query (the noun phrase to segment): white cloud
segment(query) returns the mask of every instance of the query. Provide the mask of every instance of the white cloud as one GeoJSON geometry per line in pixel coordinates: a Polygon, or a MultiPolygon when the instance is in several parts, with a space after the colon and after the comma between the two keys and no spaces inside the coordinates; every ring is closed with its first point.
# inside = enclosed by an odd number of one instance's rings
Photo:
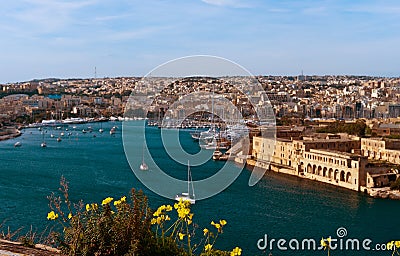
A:
{"type": "Polygon", "coordinates": [[[82,8],[95,4],[98,0],[72,1],[50,0],[24,0],[23,8],[17,11],[8,14],[7,16],[14,20],[13,25],[23,33],[23,32],[27,33],[38,34],[55,32],[69,25],[74,22],[73,13],[82,8]]]}
{"type": "Polygon", "coordinates": [[[206,3],[211,5],[220,6],[239,8],[248,8],[252,7],[249,3],[245,3],[241,1],[237,0],[202,0],[202,2],[206,3]]]}
{"type": "Polygon", "coordinates": [[[352,12],[368,13],[375,14],[392,14],[399,15],[400,13],[400,6],[394,6],[374,5],[370,4],[372,5],[363,5],[355,6],[351,8],[347,9],[347,11],[352,12]]]}
{"type": "Polygon", "coordinates": [[[170,29],[172,27],[164,26],[153,26],[151,27],[146,27],[123,31],[113,32],[107,33],[107,34],[103,36],[103,40],[118,41],[133,40],[143,38],[152,35],[157,34],[163,31],[170,29]]]}

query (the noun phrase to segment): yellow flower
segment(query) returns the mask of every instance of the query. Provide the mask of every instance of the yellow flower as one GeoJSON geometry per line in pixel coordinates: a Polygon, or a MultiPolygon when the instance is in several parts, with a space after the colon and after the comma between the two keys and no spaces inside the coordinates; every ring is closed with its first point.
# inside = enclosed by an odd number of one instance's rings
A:
{"type": "Polygon", "coordinates": [[[151,225],[153,225],[157,223],[157,220],[154,218],[152,218],[151,221],[151,225]]]}
{"type": "Polygon", "coordinates": [[[394,243],[396,247],[396,248],[400,248],[400,241],[395,241],[394,243]]]}
{"type": "Polygon", "coordinates": [[[231,252],[230,255],[233,256],[241,255],[242,249],[238,247],[234,248],[231,252]]]}
{"type": "Polygon", "coordinates": [[[102,202],[102,204],[103,206],[109,204],[112,200],[113,202],[113,198],[112,197],[109,197],[105,198],[102,202]]]}
{"type": "Polygon", "coordinates": [[[54,220],[58,218],[58,214],[57,214],[53,211],[52,211],[48,213],[47,218],[49,220],[54,220]]]}
{"type": "Polygon", "coordinates": [[[207,244],[206,246],[205,244],[205,251],[207,252],[211,250],[212,249],[212,245],[211,244],[207,244]]]}
{"type": "Polygon", "coordinates": [[[116,200],[118,201],[114,201],[114,206],[117,206],[121,204],[121,200],[116,200]]]}
{"type": "Polygon", "coordinates": [[[179,237],[180,240],[184,240],[183,239],[185,235],[186,234],[178,233],[179,237]]]}
{"type": "Polygon", "coordinates": [[[126,202],[126,196],[122,196],[124,197],[121,197],[120,201],[122,202],[126,202]]]}
{"type": "Polygon", "coordinates": [[[172,206],[171,205],[167,205],[166,207],[166,211],[172,211],[172,206]]]}
{"type": "Polygon", "coordinates": [[[204,236],[210,231],[206,228],[203,229],[204,235],[204,236]]]}
{"type": "Polygon", "coordinates": [[[212,225],[216,228],[217,228],[219,233],[223,232],[222,231],[222,225],[220,223],[216,223],[213,221],[212,220],[211,225],[212,225]]]}
{"type": "Polygon", "coordinates": [[[327,247],[327,244],[324,238],[322,238],[320,242],[321,246],[323,247],[327,247]]]}
{"type": "Polygon", "coordinates": [[[95,210],[99,209],[98,208],[98,205],[95,203],[91,203],[93,204],[86,204],[86,211],[95,210]]]}
{"type": "Polygon", "coordinates": [[[221,227],[222,226],[223,226],[227,224],[227,221],[225,220],[220,220],[221,227]]]}
{"type": "Polygon", "coordinates": [[[189,215],[190,211],[190,209],[186,208],[180,208],[177,210],[179,218],[183,219],[184,218],[185,218],[189,215]]]}
{"type": "Polygon", "coordinates": [[[72,217],[72,213],[69,213],[68,215],[68,219],[71,219],[72,217]]]}

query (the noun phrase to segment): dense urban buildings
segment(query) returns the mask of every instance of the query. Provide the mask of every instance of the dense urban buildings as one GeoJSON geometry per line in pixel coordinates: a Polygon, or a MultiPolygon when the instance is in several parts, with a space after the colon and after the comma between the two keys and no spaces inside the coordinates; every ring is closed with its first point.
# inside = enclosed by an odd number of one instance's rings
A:
{"type": "Polygon", "coordinates": [[[255,79],[235,77],[221,79],[211,78],[187,78],[183,79],[161,78],[153,78],[145,83],[141,78],[131,77],[92,79],[48,79],[0,85],[0,135],[5,136],[9,134],[18,135],[15,127],[22,126],[46,120],[67,120],[73,118],[99,118],[146,117],[153,122],[164,127],[175,127],[192,114],[201,121],[208,122],[212,119],[222,123],[234,123],[242,117],[257,126],[252,130],[262,129],[262,123],[257,120],[256,112],[276,117],[276,141],[257,135],[252,137],[252,148],[247,156],[250,165],[334,185],[383,197],[399,197],[389,191],[389,186],[394,186],[400,175],[400,118],[400,78],[369,77],[363,76],[260,76],[255,79]],[[264,97],[260,91],[246,91],[254,80],[259,83],[269,98],[264,97]],[[226,107],[230,104],[235,105],[236,112],[226,107]],[[210,104],[210,93],[214,94],[212,108],[210,104]],[[168,116],[168,122],[159,121],[168,116]],[[263,108],[266,104],[271,107],[273,114],[269,108],[263,108]],[[252,98],[253,102],[249,102],[248,95],[252,98]]]}

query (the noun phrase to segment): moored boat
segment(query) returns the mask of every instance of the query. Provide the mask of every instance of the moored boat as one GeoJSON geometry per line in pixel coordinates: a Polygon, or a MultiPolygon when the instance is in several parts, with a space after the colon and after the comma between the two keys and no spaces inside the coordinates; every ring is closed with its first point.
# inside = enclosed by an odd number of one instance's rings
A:
{"type": "Polygon", "coordinates": [[[188,179],[187,188],[187,192],[183,192],[179,194],[176,195],[175,198],[176,201],[187,201],[191,204],[195,204],[195,196],[193,184],[190,168],[190,164],[188,160],[188,179]],[[191,184],[192,191],[192,195],[190,195],[190,186],[191,184]]]}

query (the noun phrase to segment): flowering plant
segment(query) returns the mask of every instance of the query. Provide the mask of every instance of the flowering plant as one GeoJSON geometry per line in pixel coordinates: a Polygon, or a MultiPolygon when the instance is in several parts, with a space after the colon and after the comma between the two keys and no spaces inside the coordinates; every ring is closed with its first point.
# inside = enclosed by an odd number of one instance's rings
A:
{"type": "Polygon", "coordinates": [[[108,197],[102,200],[101,204],[93,203],[84,204],[83,201],[74,204],[69,200],[68,184],[62,176],[60,191],[63,197],[53,194],[48,197],[50,210],[47,215],[48,220],[59,224],[63,232],[52,232],[54,243],[65,255],[193,255],[197,252],[201,255],[241,255],[242,251],[238,246],[231,251],[222,251],[214,248],[216,239],[223,231],[223,227],[228,223],[223,219],[217,223],[212,220],[211,224],[215,229],[215,234],[207,229],[203,229],[204,236],[199,244],[193,244],[194,232],[196,227],[193,223],[193,214],[190,208],[190,202],[182,201],[175,203],[173,207],[169,205],[162,205],[153,214],[148,205],[147,199],[141,191],[137,192],[132,189],[130,198],[123,196],[116,200],[112,197],[108,197]],[[175,208],[176,217],[171,215],[175,208]],[[171,221],[171,217],[176,220],[171,221]]]}

